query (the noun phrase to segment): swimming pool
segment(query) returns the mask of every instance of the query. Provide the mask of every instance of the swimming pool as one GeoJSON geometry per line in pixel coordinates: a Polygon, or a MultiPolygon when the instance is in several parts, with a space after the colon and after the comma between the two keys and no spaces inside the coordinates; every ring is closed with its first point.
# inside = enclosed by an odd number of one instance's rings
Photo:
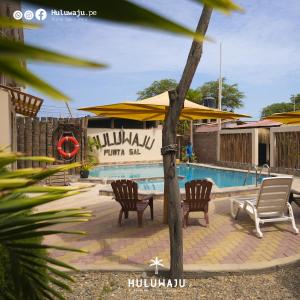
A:
{"type": "MultiPolygon", "coordinates": [[[[90,176],[100,178],[105,180],[120,179],[126,178],[131,179],[143,179],[138,182],[139,188],[143,190],[148,190],[163,191],[163,168],[162,164],[143,164],[141,165],[104,166],[98,167],[90,171],[90,176]]],[[[245,172],[234,171],[186,164],[181,164],[177,166],[177,173],[179,177],[179,184],[180,188],[184,188],[185,182],[195,179],[209,178],[220,188],[226,187],[243,186],[246,175],[245,172]]],[[[255,185],[255,174],[249,174],[245,185],[255,185]]]]}

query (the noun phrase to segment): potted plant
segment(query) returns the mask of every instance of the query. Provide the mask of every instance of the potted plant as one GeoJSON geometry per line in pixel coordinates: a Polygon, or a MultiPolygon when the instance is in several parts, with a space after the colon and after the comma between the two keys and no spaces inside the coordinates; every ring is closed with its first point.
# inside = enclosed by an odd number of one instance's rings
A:
{"type": "Polygon", "coordinates": [[[88,178],[89,176],[89,172],[93,166],[91,163],[83,163],[80,170],[80,177],[83,178],[88,178]]]}

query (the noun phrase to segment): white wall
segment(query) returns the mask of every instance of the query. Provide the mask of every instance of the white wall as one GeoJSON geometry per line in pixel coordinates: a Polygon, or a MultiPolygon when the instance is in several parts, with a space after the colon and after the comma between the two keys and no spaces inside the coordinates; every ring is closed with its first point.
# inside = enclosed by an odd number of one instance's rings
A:
{"type": "Polygon", "coordinates": [[[14,111],[9,94],[7,91],[0,89],[0,142],[0,146],[9,146],[10,151],[11,150],[16,150],[15,147],[16,147],[15,140],[17,138],[12,136],[13,132],[12,127],[16,124],[13,124],[14,120],[14,111]],[[13,146],[12,144],[13,141],[13,146]]]}
{"type": "Polygon", "coordinates": [[[116,129],[94,128],[88,128],[87,132],[89,137],[92,137],[101,147],[97,152],[99,163],[118,163],[129,162],[152,161],[160,161],[162,158],[160,151],[162,144],[162,128],[140,129],[116,129]]]}

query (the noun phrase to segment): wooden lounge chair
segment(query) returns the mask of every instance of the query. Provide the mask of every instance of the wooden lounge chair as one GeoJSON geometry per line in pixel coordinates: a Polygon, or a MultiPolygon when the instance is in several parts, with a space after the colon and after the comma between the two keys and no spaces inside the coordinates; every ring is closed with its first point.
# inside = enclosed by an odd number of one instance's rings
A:
{"type": "Polygon", "coordinates": [[[269,222],[279,222],[288,221],[292,223],[292,228],[297,235],[299,231],[296,226],[292,208],[289,202],[288,203],[293,177],[275,177],[273,178],[267,178],[263,179],[258,195],[254,198],[250,199],[249,198],[231,199],[231,213],[233,217],[237,218],[238,214],[241,209],[247,212],[251,218],[255,223],[257,236],[261,238],[263,235],[260,229],[260,225],[269,222]]]}
{"type": "Polygon", "coordinates": [[[205,180],[193,180],[185,184],[186,198],[182,203],[183,213],[183,225],[185,229],[188,225],[188,221],[189,213],[192,212],[203,211],[205,220],[207,226],[209,223],[208,211],[209,203],[210,199],[211,201],[211,196],[212,182],[205,180]]]}
{"type": "Polygon", "coordinates": [[[143,214],[148,205],[151,213],[151,218],[153,221],[153,195],[146,196],[141,199],[138,198],[138,186],[136,182],[129,180],[116,180],[111,183],[112,188],[115,196],[115,200],[120,203],[121,207],[118,222],[119,226],[121,226],[122,216],[124,212],[125,218],[128,218],[129,211],[136,211],[138,219],[138,226],[141,227],[142,223],[143,214]]]}

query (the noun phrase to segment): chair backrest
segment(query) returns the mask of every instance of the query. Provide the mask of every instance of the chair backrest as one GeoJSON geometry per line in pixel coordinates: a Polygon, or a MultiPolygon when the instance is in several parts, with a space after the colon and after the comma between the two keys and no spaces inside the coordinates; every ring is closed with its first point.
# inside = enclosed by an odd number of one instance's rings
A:
{"type": "Polygon", "coordinates": [[[191,210],[195,210],[199,209],[201,210],[205,208],[210,200],[211,191],[213,183],[209,181],[204,179],[205,180],[193,180],[185,184],[186,198],[185,202],[189,202],[190,211],[191,210]]]}
{"type": "Polygon", "coordinates": [[[258,214],[262,214],[275,213],[281,214],[285,212],[287,203],[288,201],[293,179],[293,177],[275,177],[271,178],[267,178],[263,179],[259,193],[256,206],[258,214]]]}
{"type": "Polygon", "coordinates": [[[138,200],[138,186],[136,182],[129,180],[116,180],[111,183],[112,188],[115,196],[116,201],[118,201],[121,205],[124,210],[136,210],[136,204],[138,200]]]}

